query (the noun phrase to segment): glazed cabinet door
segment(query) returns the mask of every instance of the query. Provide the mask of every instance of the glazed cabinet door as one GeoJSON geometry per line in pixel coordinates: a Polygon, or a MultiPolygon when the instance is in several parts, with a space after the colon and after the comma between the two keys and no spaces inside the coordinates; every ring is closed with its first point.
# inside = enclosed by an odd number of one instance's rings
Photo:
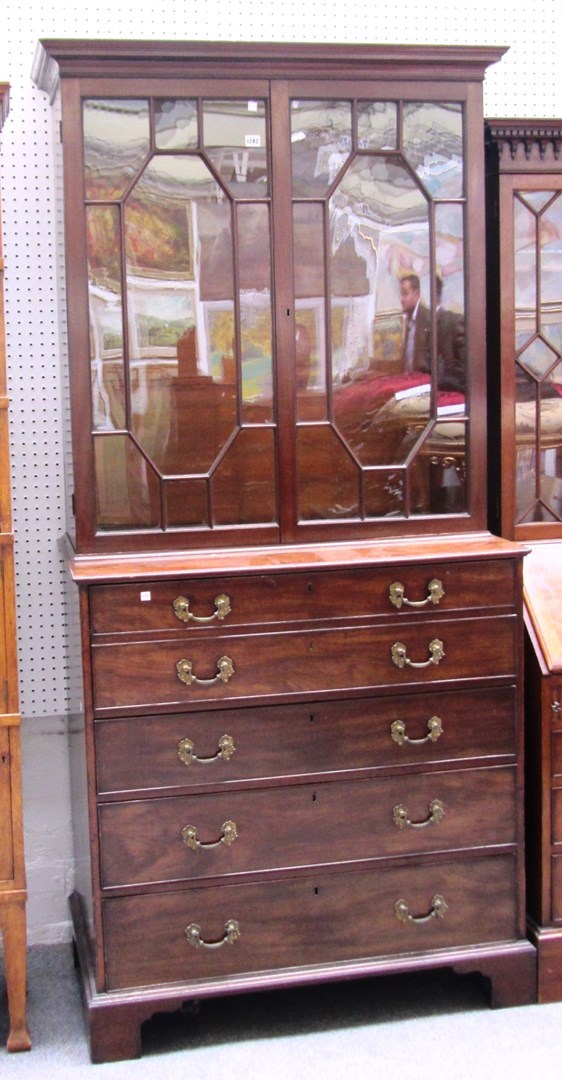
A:
{"type": "Polygon", "coordinates": [[[479,106],[472,87],[443,81],[437,88],[413,82],[200,78],[136,83],[104,79],[102,96],[95,80],[71,80],[62,87],[68,216],[67,267],[73,310],[85,317],[70,320],[71,384],[73,389],[76,544],[79,551],[194,547],[396,534],[459,531],[483,524],[483,486],[469,481],[482,475],[484,456],[482,276],[474,271],[467,290],[469,256],[478,263],[483,241],[477,214],[481,133],[471,119],[479,106]]]}

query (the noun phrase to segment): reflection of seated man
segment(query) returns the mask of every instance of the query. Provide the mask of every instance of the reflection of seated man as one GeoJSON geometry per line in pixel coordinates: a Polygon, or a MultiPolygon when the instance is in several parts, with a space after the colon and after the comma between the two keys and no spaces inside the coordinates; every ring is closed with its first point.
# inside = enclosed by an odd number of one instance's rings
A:
{"type": "MultiPolygon", "coordinates": [[[[400,295],[402,308],[406,318],[402,359],[405,372],[431,372],[431,312],[420,300],[420,280],[416,274],[411,273],[402,278],[400,284],[400,295]]],[[[462,316],[441,306],[442,282],[438,277],[436,281],[437,303],[437,314],[438,388],[444,391],[465,391],[465,355],[464,322],[462,316]]]]}

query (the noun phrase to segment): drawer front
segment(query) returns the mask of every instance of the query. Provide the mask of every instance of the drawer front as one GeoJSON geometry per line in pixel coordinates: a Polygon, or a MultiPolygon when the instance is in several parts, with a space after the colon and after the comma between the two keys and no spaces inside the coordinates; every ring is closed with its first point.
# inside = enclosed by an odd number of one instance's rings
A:
{"type": "Polygon", "coordinates": [[[552,776],[557,778],[562,777],[562,731],[557,731],[552,733],[552,776]]]}
{"type": "Polygon", "coordinates": [[[515,840],[515,772],[510,767],[398,776],[376,780],[296,786],[108,804],[99,807],[102,886],[108,887],[210,877],[407,855],[422,852],[512,844],[515,840]]]}
{"type": "Polygon", "coordinates": [[[515,754],[515,691],[511,688],[372,698],[243,709],[217,710],[169,715],[100,720],[95,723],[98,792],[103,793],[168,789],[194,789],[223,782],[227,786],[252,780],[422,764],[515,754]]]}
{"type": "Polygon", "coordinates": [[[297,971],[311,966],[352,960],[420,953],[517,938],[515,859],[510,856],[491,856],[477,859],[421,862],[414,866],[347,873],[321,874],[260,884],[202,887],[158,894],[111,898],[103,903],[108,990],[163,983],[204,981],[238,974],[286,969],[297,971]],[[221,947],[210,949],[188,943],[188,939],[216,943],[227,939],[221,947]],[[440,911],[422,923],[409,921],[408,915],[415,919],[440,911]]]}
{"type": "Polygon", "coordinates": [[[93,646],[92,653],[94,704],[96,711],[157,706],[187,707],[199,701],[249,701],[258,698],[383,687],[399,688],[414,684],[430,684],[440,681],[513,675],[516,670],[516,616],[446,621],[400,625],[247,635],[216,636],[189,641],[161,641],[93,646]],[[187,678],[201,681],[182,682],[177,672],[179,664],[187,678]],[[444,657],[431,651],[442,643],[444,657]],[[392,658],[397,649],[397,664],[392,658]]]}
{"type": "Polygon", "coordinates": [[[277,622],[293,622],[357,618],[400,613],[404,615],[429,609],[432,613],[513,605],[515,592],[514,580],[515,562],[490,560],[480,562],[407,565],[394,569],[388,566],[354,570],[238,576],[94,586],[90,588],[91,627],[94,635],[185,629],[187,638],[208,625],[229,627],[277,622]],[[393,592],[397,603],[390,600],[390,587],[395,584],[402,588],[393,592]],[[432,581],[440,582],[443,591],[430,587],[432,581]],[[179,600],[180,619],[173,604],[179,600]],[[228,598],[227,606],[220,598],[228,598]]]}

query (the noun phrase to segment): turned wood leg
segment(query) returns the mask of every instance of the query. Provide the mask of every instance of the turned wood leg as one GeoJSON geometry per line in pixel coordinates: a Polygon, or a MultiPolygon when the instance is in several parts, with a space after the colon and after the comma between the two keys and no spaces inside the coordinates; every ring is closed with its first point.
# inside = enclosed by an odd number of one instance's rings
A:
{"type": "Polygon", "coordinates": [[[27,1026],[26,1015],[26,924],[25,901],[3,903],[1,912],[4,952],[4,963],[8,1002],[10,1026],[7,1048],[10,1052],[29,1050],[31,1046],[31,1041],[27,1026]]]}

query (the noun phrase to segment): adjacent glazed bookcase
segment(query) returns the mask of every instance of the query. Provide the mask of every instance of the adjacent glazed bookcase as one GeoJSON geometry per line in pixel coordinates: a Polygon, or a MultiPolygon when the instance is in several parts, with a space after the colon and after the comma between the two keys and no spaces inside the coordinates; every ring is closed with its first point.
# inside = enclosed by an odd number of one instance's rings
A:
{"type": "Polygon", "coordinates": [[[540,1001],[562,1000],[562,845],[560,726],[562,651],[560,632],[560,602],[562,591],[562,120],[503,119],[488,120],[490,251],[499,255],[489,310],[498,313],[498,321],[491,323],[490,369],[498,374],[493,386],[496,415],[500,415],[491,486],[498,500],[492,511],[499,533],[529,542],[533,551],[525,561],[527,780],[528,838],[527,849],[530,932],[538,950],[538,992],[540,1001]]]}

